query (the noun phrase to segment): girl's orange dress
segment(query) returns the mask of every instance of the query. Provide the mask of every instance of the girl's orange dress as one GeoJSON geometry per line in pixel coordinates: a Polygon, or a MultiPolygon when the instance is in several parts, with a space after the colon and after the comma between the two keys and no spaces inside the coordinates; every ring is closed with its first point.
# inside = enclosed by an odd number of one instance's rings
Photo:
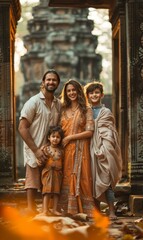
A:
{"type": "Polygon", "coordinates": [[[62,151],[61,153],[59,157],[60,158],[54,158],[50,153],[48,149],[48,146],[45,146],[43,149],[43,150],[47,156],[47,161],[42,171],[41,179],[42,183],[42,194],[48,193],[55,194],[60,194],[61,190],[62,176],[62,168],[63,162],[62,157],[63,159],[62,151]]]}
{"type": "MultiPolygon", "coordinates": [[[[59,205],[61,209],[63,209],[66,213],[75,214],[80,213],[84,213],[91,217],[93,216],[93,211],[95,208],[94,200],[92,196],[92,181],[90,161],[90,139],[84,139],[72,141],[65,147],[64,152],[63,179],[61,192],[59,205]]],[[[92,111],[89,107],[86,114],[84,116],[78,108],[76,112],[73,117],[69,118],[66,113],[66,111],[63,112],[61,118],[61,125],[64,132],[64,136],[66,136],[82,132],[86,130],[94,130],[94,125],[92,111]]]]}

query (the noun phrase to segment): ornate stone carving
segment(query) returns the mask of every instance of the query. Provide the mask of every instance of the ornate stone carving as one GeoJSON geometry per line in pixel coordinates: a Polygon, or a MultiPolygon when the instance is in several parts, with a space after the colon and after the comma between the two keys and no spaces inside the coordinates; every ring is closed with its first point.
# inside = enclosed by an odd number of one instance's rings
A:
{"type": "Polygon", "coordinates": [[[14,47],[14,41],[17,21],[19,20],[20,14],[20,5],[18,0],[7,0],[5,1],[0,1],[0,37],[1,41],[0,42],[0,185],[7,183],[11,184],[12,180],[14,180],[16,175],[15,160],[15,145],[14,138],[15,134],[14,133],[15,129],[14,116],[15,111],[14,102],[14,65],[13,61],[14,47]]]}
{"type": "Polygon", "coordinates": [[[97,42],[97,37],[92,35],[91,33],[94,27],[93,21],[88,19],[88,9],[58,8],[45,8],[45,1],[41,1],[39,5],[33,8],[33,19],[28,22],[28,29],[30,34],[24,37],[24,44],[28,51],[21,59],[22,72],[24,73],[25,82],[41,81],[42,76],[44,72],[49,68],[56,68],[60,75],[63,83],[70,77],[74,77],[80,81],[86,82],[87,81],[91,81],[93,79],[99,79],[100,72],[102,71],[102,64],[101,66],[102,57],[98,54],[96,54],[97,42]]]}

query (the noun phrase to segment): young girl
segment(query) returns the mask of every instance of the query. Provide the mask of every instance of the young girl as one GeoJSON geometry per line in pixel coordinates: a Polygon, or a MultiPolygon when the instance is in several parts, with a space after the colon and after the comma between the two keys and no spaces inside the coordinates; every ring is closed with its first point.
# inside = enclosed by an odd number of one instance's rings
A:
{"type": "Polygon", "coordinates": [[[103,89],[103,85],[99,82],[93,82],[85,85],[85,92],[89,103],[92,107],[93,114],[95,126],[94,134],[92,138],[90,147],[91,155],[91,166],[93,178],[93,194],[94,198],[101,202],[107,202],[109,209],[109,215],[110,219],[116,219],[114,208],[114,203],[115,199],[114,194],[114,189],[117,183],[121,177],[122,171],[122,162],[121,153],[119,145],[118,136],[115,125],[114,117],[110,109],[106,108],[101,102],[104,96],[103,89]]]}
{"type": "Polygon", "coordinates": [[[57,210],[57,206],[60,192],[61,188],[62,176],[62,170],[63,150],[61,145],[64,134],[60,126],[53,126],[49,128],[48,135],[47,134],[48,141],[47,145],[43,146],[42,150],[45,154],[47,156],[47,160],[42,171],[41,179],[42,183],[43,204],[43,208],[42,210],[43,212],[39,215],[57,215],[57,216],[61,215],[57,210]],[[50,204],[50,200],[52,196],[53,198],[53,209],[49,210],[50,204]]]}

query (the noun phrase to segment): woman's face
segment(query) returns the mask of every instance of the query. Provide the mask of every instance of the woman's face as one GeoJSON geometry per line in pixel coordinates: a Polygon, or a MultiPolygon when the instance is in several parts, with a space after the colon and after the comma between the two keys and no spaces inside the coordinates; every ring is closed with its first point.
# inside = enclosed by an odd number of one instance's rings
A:
{"type": "Polygon", "coordinates": [[[68,98],[72,101],[78,100],[77,99],[77,92],[75,88],[72,84],[68,84],[66,88],[66,94],[68,98]]]}

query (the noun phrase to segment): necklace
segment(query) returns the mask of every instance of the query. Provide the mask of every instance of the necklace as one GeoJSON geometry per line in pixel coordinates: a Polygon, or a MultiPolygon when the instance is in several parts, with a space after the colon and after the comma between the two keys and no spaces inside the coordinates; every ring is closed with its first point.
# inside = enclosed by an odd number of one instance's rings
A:
{"type": "Polygon", "coordinates": [[[74,114],[79,107],[78,103],[77,106],[74,108],[71,107],[71,112],[73,113],[71,113],[73,117],[74,115],[74,114]]]}
{"type": "Polygon", "coordinates": [[[58,148],[57,146],[53,147],[55,146],[50,146],[50,150],[54,152],[57,152],[58,148]]]}
{"type": "Polygon", "coordinates": [[[52,147],[54,146],[50,147],[52,146],[48,146],[48,150],[50,155],[55,158],[59,158],[61,156],[61,152],[59,148],[57,147],[52,147]]]}

